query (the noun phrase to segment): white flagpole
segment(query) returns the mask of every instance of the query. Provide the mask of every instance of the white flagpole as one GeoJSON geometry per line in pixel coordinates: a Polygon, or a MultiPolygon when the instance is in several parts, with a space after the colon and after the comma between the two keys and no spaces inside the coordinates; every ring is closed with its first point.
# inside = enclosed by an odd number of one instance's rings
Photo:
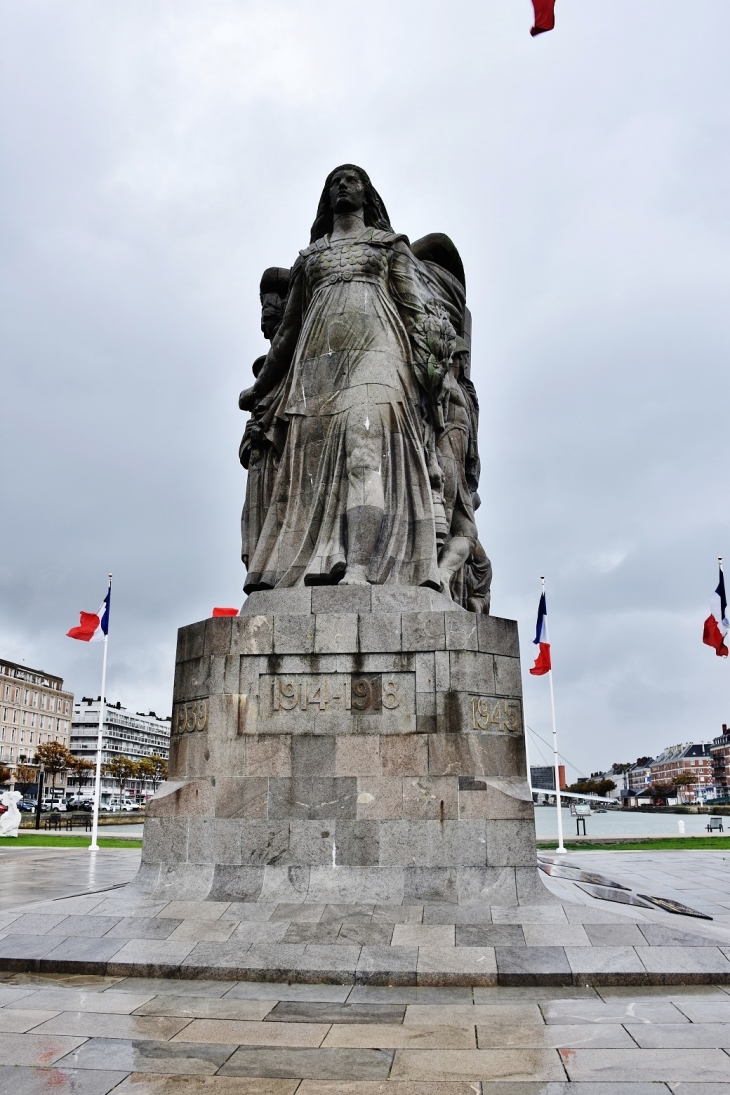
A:
{"type": "MultiPolygon", "coordinates": [[[[89,847],[90,851],[100,850],[97,840],[98,832],[98,819],[101,789],[101,764],[104,720],[105,716],[105,697],[108,641],[108,635],[105,635],[103,641],[103,651],[101,689],[97,745],[93,815],[91,843],[89,847]]],[[[111,590],[112,576],[110,573],[108,592],[111,590]]]]}
{"type": "MultiPolygon", "coordinates": [[[[558,836],[558,846],[556,850],[556,854],[566,854],[567,850],[564,845],[563,836],[562,811],[560,789],[559,755],[558,750],[553,680],[552,659],[552,649],[550,650],[551,666],[549,673],[549,681],[552,721],[552,729],[556,799],[558,836]]],[[[549,637],[548,614],[545,614],[545,630],[546,638],[549,644],[549,637]]],[[[545,594],[545,579],[542,575],[541,580],[543,597],[545,594]]]]}

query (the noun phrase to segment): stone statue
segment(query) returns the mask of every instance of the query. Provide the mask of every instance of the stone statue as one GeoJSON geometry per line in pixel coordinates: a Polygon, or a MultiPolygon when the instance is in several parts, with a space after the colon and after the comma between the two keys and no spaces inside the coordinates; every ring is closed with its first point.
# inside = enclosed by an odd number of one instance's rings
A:
{"type": "MultiPolygon", "coordinates": [[[[246,495],[241,521],[243,563],[247,566],[258,541],[271,500],[275,476],[285,437],[284,423],[275,419],[272,411],[273,400],[269,398],[260,400],[247,423],[239,451],[240,462],[248,472],[246,495]]],[[[290,270],[273,267],[265,270],[260,283],[261,331],[271,343],[281,324],[289,282],[290,270]]],[[[257,378],[266,359],[265,354],[254,361],[253,372],[257,378]]]]}
{"type": "Polygon", "coordinates": [[[0,816],[0,836],[5,837],[18,837],[18,832],[21,820],[21,816],[16,804],[21,800],[22,794],[14,790],[9,790],[0,795],[0,804],[8,808],[0,816]]]}
{"type": "Polygon", "coordinates": [[[478,472],[476,395],[468,380],[469,324],[461,259],[449,238],[435,233],[412,245],[392,229],[385,206],[364,170],[345,164],[329,174],[321,196],[308,247],[301,251],[286,284],[286,306],[279,325],[270,324],[272,345],[265,359],[254,364],[255,385],[242,393],[239,406],[253,412],[241,448],[241,460],[250,472],[243,518],[243,557],[248,569],[245,592],[281,587],[323,584],[399,584],[439,589],[472,611],[488,611],[490,565],[478,541],[474,513],[478,472]]]}

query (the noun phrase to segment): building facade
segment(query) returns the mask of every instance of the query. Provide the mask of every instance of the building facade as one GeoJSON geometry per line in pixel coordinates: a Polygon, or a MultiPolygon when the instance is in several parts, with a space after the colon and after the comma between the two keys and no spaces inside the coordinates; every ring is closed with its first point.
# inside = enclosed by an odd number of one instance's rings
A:
{"type": "MultiPolygon", "coordinates": [[[[533,791],[555,791],[555,769],[551,766],[530,766],[530,776],[531,786],[533,791]]],[[[559,777],[561,790],[565,789],[566,785],[565,776],[565,765],[559,765],[559,777]]]]}
{"type": "Polygon", "coordinates": [[[651,779],[651,766],[654,760],[650,760],[643,764],[636,764],[631,767],[625,775],[625,779],[624,788],[634,792],[639,792],[644,791],[651,779]]]}
{"type": "Polygon", "coordinates": [[[710,746],[713,768],[713,775],[716,797],[723,799],[730,797],[730,732],[726,724],[722,724],[722,730],[721,735],[715,738],[710,746]]]}
{"type": "MultiPolygon", "coordinates": [[[[69,747],[74,701],[73,693],[63,689],[63,678],[13,662],[0,659],[0,762],[7,767],[26,762],[32,763],[38,746],[55,740],[69,747]]],[[[57,786],[63,785],[63,776],[57,778],[57,786]]]]}
{"type": "Polygon", "coordinates": [[[708,797],[714,797],[714,785],[713,762],[710,743],[685,743],[666,748],[649,766],[650,774],[650,784],[659,783],[670,783],[677,777],[687,773],[693,777],[693,782],[686,785],[677,787],[676,796],[678,802],[689,803],[703,801],[708,797]]]}
{"type": "MultiPolygon", "coordinates": [[[[154,756],[169,760],[171,718],[160,718],[153,711],[148,714],[130,712],[118,702],[113,705],[106,704],[102,737],[102,765],[107,764],[116,757],[123,756],[135,762],[154,756]]],[[[85,697],[75,705],[71,730],[70,750],[75,756],[91,762],[96,761],[100,705],[100,699],[85,697]]],[[[127,797],[137,800],[149,798],[155,789],[153,781],[131,779],[125,788],[127,797]]],[[[101,804],[108,804],[111,799],[119,797],[120,789],[117,781],[106,774],[102,777],[101,804]]],[[[78,789],[82,794],[91,791],[94,773],[90,771],[87,777],[81,781],[78,789]]]]}

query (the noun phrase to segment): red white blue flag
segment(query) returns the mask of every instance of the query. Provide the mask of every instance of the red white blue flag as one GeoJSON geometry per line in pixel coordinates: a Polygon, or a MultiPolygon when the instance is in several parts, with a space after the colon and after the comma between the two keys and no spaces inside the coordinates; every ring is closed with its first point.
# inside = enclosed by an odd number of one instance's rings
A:
{"type": "Polygon", "coordinates": [[[103,641],[108,634],[110,609],[111,584],[110,583],[105,599],[95,614],[80,611],[80,624],[67,632],[68,637],[86,642],[103,641]]]}
{"type": "Polygon", "coordinates": [[[703,643],[714,648],[717,656],[728,657],[728,647],[724,641],[730,627],[730,623],[728,619],[727,602],[722,565],[720,565],[719,574],[719,582],[712,599],[711,606],[711,613],[705,621],[703,631],[703,643]]]}
{"type": "Polygon", "coordinates": [[[536,635],[533,642],[540,648],[534,666],[528,671],[533,675],[544,675],[551,670],[550,646],[547,635],[547,611],[545,594],[543,593],[540,599],[537,618],[536,635]]]}
{"type": "Polygon", "coordinates": [[[555,25],[555,17],[554,10],[556,0],[533,0],[533,5],[535,18],[534,25],[531,29],[531,36],[535,36],[545,32],[553,30],[555,25]]]}

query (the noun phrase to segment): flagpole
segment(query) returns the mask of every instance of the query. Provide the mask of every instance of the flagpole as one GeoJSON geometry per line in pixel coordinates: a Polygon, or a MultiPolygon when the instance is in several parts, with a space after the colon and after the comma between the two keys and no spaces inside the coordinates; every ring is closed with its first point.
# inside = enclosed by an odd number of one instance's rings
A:
{"type": "MultiPolygon", "coordinates": [[[[558,846],[555,853],[566,854],[563,838],[562,809],[561,803],[560,786],[559,756],[558,751],[553,680],[552,657],[552,647],[550,647],[550,661],[551,667],[548,674],[549,678],[550,700],[551,704],[555,786],[556,790],[557,824],[558,832],[558,846]]],[[[545,617],[545,633],[547,642],[549,643],[549,634],[548,613],[545,617]]],[[[541,576],[542,594],[545,595],[545,577],[541,576]]]]}
{"type": "MultiPolygon", "coordinates": [[[[97,840],[98,832],[98,821],[101,787],[101,764],[104,720],[105,716],[105,698],[108,642],[108,635],[105,634],[103,640],[103,650],[101,688],[97,745],[93,815],[91,843],[89,847],[90,851],[100,850],[97,840]]],[[[112,574],[109,574],[109,592],[111,588],[112,574]]]]}

